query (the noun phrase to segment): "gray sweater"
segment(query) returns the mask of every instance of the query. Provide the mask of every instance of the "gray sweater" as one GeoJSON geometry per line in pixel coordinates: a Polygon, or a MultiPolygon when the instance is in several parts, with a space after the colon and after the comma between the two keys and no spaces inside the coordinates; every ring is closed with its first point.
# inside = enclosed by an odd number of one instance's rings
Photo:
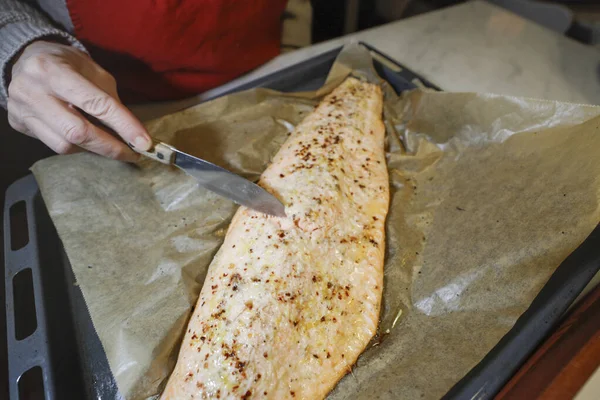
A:
{"type": "Polygon", "coordinates": [[[46,38],[60,38],[83,50],[85,48],[69,32],[73,32],[73,26],[64,0],[40,0],[36,3],[24,0],[0,0],[0,72],[1,76],[0,85],[0,105],[6,108],[7,94],[11,66],[13,59],[27,45],[36,40],[46,38]]]}

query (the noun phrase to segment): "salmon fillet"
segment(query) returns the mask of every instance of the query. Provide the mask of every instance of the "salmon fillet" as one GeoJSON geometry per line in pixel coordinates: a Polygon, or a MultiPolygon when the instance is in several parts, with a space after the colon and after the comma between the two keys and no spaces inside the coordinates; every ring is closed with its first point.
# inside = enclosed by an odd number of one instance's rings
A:
{"type": "Polygon", "coordinates": [[[162,399],[323,399],[349,370],[376,332],[382,294],[384,251],[384,225],[389,203],[389,189],[384,150],[384,127],[382,121],[382,95],[379,87],[350,77],[322,101],[293,132],[262,176],[260,184],[283,202],[286,207],[287,218],[272,217],[241,207],[234,216],[222,246],[213,260],[184,338],[176,366],[162,395],[162,399]]]}

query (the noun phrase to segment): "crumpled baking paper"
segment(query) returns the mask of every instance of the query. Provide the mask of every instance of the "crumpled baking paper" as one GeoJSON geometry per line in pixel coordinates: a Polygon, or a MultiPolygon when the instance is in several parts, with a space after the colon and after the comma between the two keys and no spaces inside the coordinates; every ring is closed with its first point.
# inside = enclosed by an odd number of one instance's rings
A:
{"type": "MultiPolygon", "coordinates": [[[[600,165],[600,111],[598,107],[484,94],[411,91],[399,97],[384,82],[388,161],[392,198],[388,220],[384,294],[379,333],[351,371],[330,395],[330,399],[438,399],[475,366],[512,326],[562,260],[582,242],[599,221],[600,165]]],[[[42,160],[32,167],[44,199],[64,245],[121,393],[128,399],[149,398],[158,395],[175,363],[182,335],[211,260],[220,245],[236,205],[198,187],[193,180],[178,170],[147,160],[133,166],[85,153],[42,160]]],[[[147,127],[154,137],[256,181],[292,129],[313,109],[319,98],[351,73],[378,82],[368,51],[359,45],[349,45],[340,55],[324,87],[315,93],[283,94],[261,88],[231,95],[150,122],[147,127]]]]}

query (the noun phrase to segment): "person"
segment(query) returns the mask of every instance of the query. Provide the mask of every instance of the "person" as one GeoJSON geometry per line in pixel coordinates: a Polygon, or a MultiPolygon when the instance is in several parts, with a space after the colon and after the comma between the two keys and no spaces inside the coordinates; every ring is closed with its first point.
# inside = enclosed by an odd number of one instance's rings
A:
{"type": "Polygon", "coordinates": [[[7,108],[9,123],[15,130],[39,139],[56,152],[62,154],[85,150],[122,161],[134,161],[139,157],[130,147],[147,151],[152,145],[151,138],[142,124],[126,107],[127,103],[177,99],[193,95],[222,84],[264,63],[279,54],[282,22],[287,0],[181,0],[177,1],[107,0],[0,0],[0,104],[7,108]]]}

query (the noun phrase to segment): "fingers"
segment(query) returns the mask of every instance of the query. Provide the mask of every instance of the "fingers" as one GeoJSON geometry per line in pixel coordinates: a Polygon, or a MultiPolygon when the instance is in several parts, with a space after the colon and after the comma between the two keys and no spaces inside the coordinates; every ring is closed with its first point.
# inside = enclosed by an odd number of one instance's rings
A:
{"type": "Polygon", "coordinates": [[[9,120],[13,128],[30,136],[37,137],[58,154],[69,154],[84,149],[111,158],[134,163],[140,157],[122,142],[110,134],[95,126],[86,119],[78,112],[59,100],[46,95],[38,95],[39,103],[24,105],[13,100],[9,101],[9,120]],[[28,117],[23,117],[22,109],[27,110],[28,117]]]}
{"type": "Polygon", "coordinates": [[[72,154],[83,150],[69,142],[59,135],[54,133],[45,123],[37,119],[33,118],[27,121],[28,129],[32,135],[36,137],[58,154],[72,154]]]}
{"type": "Polygon", "coordinates": [[[35,42],[27,46],[12,68],[12,79],[8,88],[9,123],[14,129],[42,140],[54,150],[61,154],[73,152],[77,149],[85,149],[109,157],[126,161],[134,161],[138,159],[138,155],[116,137],[91,122],[79,110],[113,130],[127,142],[141,150],[147,150],[151,145],[150,137],[143,126],[121,102],[118,97],[114,78],[81,52],[71,47],[49,42],[35,42]]]}
{"type": "Polygon", "coordinates": [[[126,141],[140,150],[148,150],[152,144],[149,136],[143,126],[119,100],[116,94],[116,86],[110,88],[112,81],[107,76],[103,76],[101,72],[94,77],[98,84],[92,82],[72,69],[63,69],[59,75],[50,84],[52,90],[58,98],[77,107],[86,113],[96,118],[113,130],[126,141]],[[105,86],[105,90],[101,89],[98,85],[105,86]]]}
{"type": "Polygon", "coordinates": [[[43,113],[39,115],[41,120],[45,123],[52,132],[60,136],[67,142],[87,150],[109,158],[117,159],[122,161],[133,162],[140,157],[126,145],[115,137],[90,122],[78,112],[70,108],[65,104],[56,99],[50,98],[45,104],[45,109],[43,113]]]}

